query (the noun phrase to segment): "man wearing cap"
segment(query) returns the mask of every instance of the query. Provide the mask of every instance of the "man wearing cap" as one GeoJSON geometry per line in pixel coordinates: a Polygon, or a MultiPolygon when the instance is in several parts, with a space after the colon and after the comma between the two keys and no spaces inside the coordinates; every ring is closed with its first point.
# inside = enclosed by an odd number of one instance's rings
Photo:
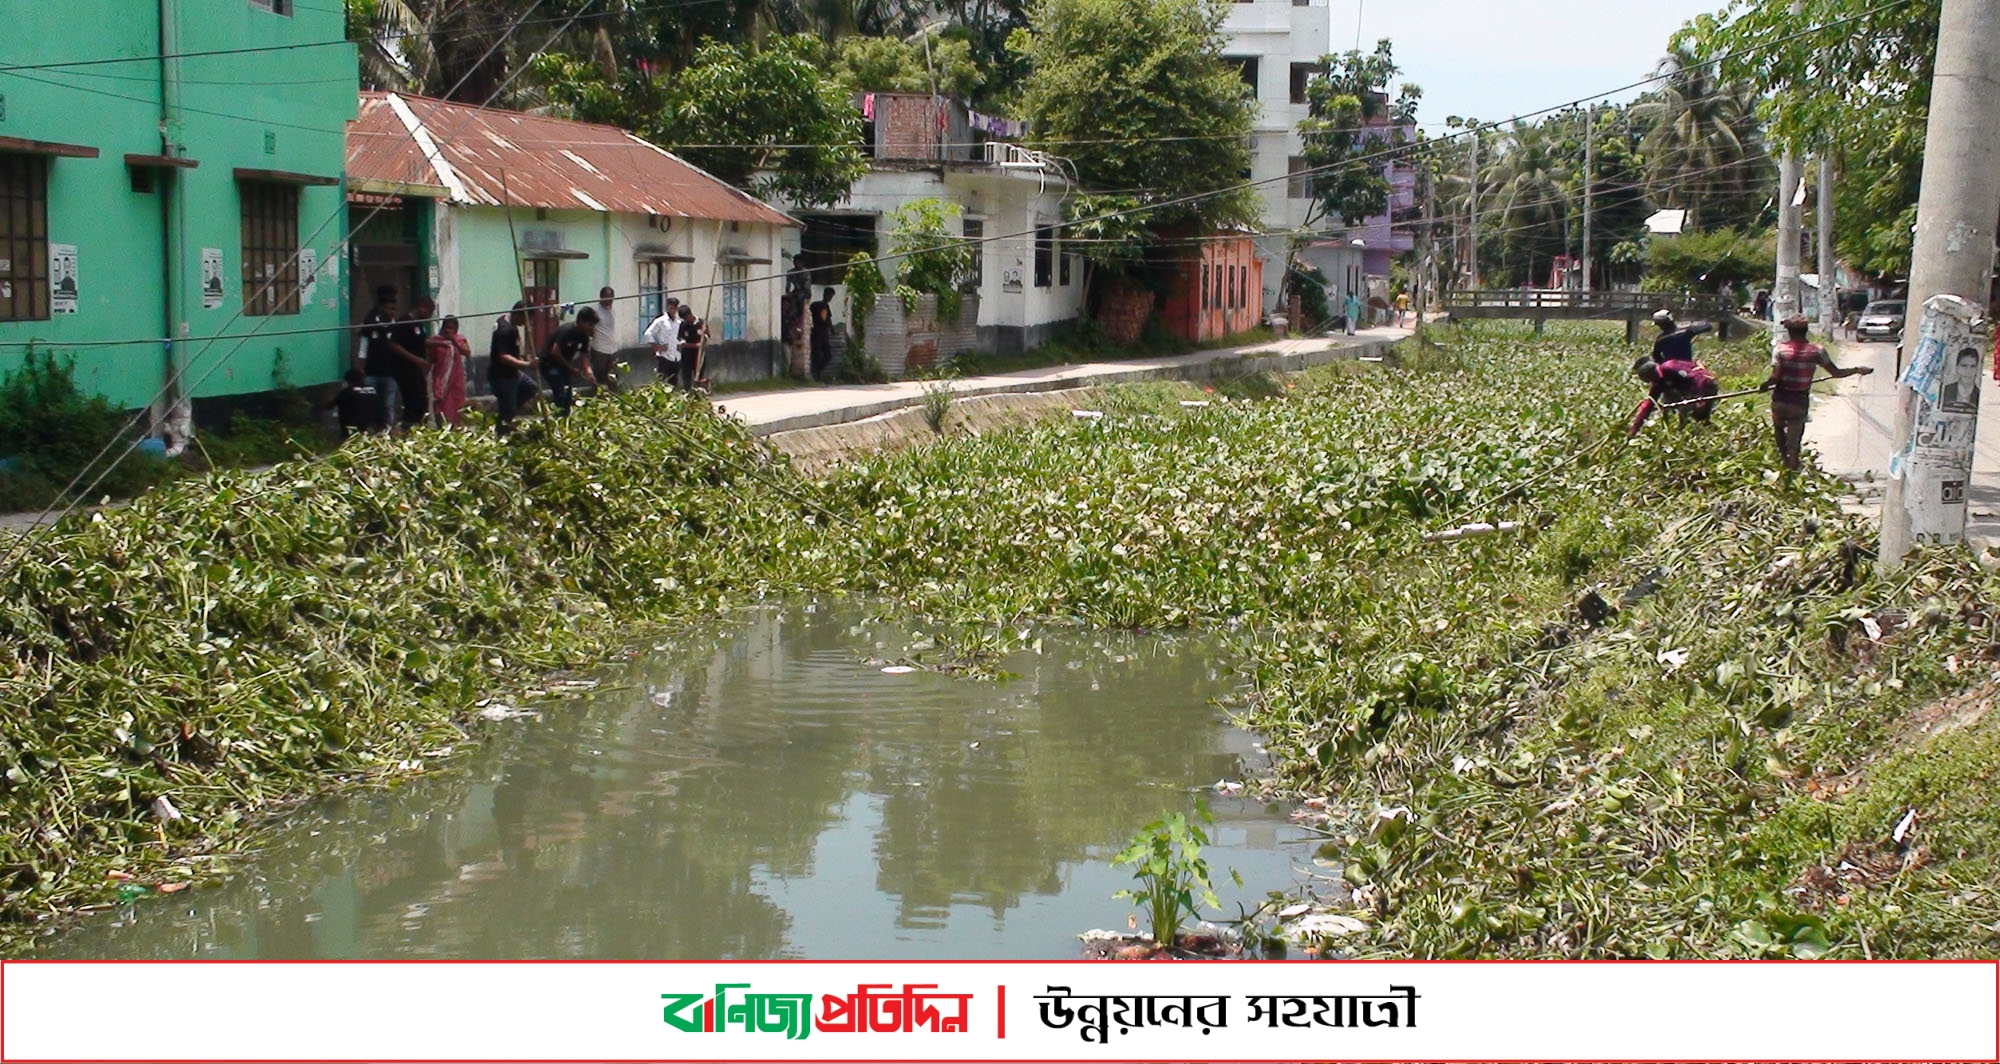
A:
{"type": "Polygon", "coordinates": [[[1810,399],[1810,390],[1818,370],[1824,368],[1834,378],[1872,374],[1872,368],[1864,366],[1842,368],[1837,366],[1825,350],[1808,339],[1809,320],[1796,314],[1782,323],[1789,337],[1774,348],[1770,377],[1760,387],[1772,393],[1771,412],[1775,438],[1783,467],[1791,472],[1800,468],[1802,440],[1810,399]]]}
{"type": "Polygon", "coordinates": [[[1655,362],[1662,363],[1673,361],[1695,362],[1693,347],[1694,338],[1713,331],[1713,325],[1706,323],[1697,323],[1681,329],[1669,311],[1662,309],[1653,316],[1653,322],[1661,332],[1652,349],[1652,356],[1655,362]]]}

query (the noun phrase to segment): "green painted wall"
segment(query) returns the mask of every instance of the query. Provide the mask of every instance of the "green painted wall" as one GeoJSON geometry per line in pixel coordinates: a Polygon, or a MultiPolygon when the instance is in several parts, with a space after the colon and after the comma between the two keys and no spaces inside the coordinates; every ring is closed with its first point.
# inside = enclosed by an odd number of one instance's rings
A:
{"type": "Polygon", "coordinates": [[[0,373],[18,367],[27,341],[74,358],[80,382],[128,408],[147,405],[166,379],[168,355],[160,338],[172,334],[185,392],[198,398],[269,391],[280,352],[294,384],[333,381],[344,369],[348,343],[336,329],[348,322],[340,244],[348,221],[341,187],[304,187],[300,202],[300,247],[313,249],[322,266],[319,280],[298,315],[241,317],[243,272],[237,168],[340,177],[346,126],[357,106],[356,60],[338,4],[295,4],[291,15],[277,15],[241,0],[70,0],[64,4],[23,6],[10,20],[6,63],[27,64],[138,56],[136,62],[0,73],[0,136],[86,145],[100,149],[97,159],[50,159],[49,240],[77,246],[80,295],[77,313],[35,322],[0,322],[0,373]],[[269,47],[273,50],[184,57],[164,63],[174,106],[167,133],[198,168],[173,174],[169,191],[134,192],[125,154],[161,155],[161,4],[169,11],[168,50],[184,54],[269,47]],[[222,251],[223,297],[219,307],[205,308],[199,291],[203,248],[222,251]],[[164,234],[171,233],[170,265],[162,259],[164,234]],[[171,225],[161,217],[163,197],[172,209],[171,225]]]}

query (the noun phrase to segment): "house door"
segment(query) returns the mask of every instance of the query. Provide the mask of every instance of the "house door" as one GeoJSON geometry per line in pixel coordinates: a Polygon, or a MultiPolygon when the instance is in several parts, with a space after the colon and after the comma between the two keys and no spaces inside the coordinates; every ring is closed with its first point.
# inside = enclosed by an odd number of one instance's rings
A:
{"type": "Polygon", "coordinates": [[[531,308],[528,312],[530,334],[535,355],[539,355],[556,325],[559,308],[559,283],[560,261],[552,259],[529,259],[527,263],[527,279],[521,299],[531,308]]]}

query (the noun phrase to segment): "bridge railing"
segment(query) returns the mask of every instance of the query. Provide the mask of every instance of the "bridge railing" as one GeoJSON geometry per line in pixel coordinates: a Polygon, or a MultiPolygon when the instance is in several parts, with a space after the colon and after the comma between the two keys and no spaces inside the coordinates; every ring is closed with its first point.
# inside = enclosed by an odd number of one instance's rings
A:
{"type": "Polygon", "coordinates": [[[1501,289],[1497,290],[1463,290],[1446,293],[1443,300],[1444,310],[1518,311],[1521,317],[1531,317],[1537,312],[1549,312],[1552,316],[1591,313],[1615,316],[1649,313],[1665,308],[1688,316],[1722,316],[1737,309],[1726,297],[1717,295],[1676,296],[1671,294],[1627,292],[1589,292],[1531,289],[1501,289]]]}

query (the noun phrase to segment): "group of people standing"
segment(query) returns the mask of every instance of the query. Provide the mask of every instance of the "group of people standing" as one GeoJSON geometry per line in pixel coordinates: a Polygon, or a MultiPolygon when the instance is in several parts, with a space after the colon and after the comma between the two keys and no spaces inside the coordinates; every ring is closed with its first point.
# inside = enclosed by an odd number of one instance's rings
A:
{"type": "Polygon", "coordinates": [[[781,301],[782,339],[796,373],[802,372],[813,380],[824,380],[833,363],[834,316],[833,311],[836,289],[825,286],[820,301],[811,300],[811,271],[802,252],[793,258],[793,268],[786,276],[786,286],[781,301]]]}
{"type": "MultiPolygon", "coordinates": [[[[355,358],[336,404],[343,433],[405,431],[423,423],[463,427],[471,349],[456,317],[437,318],[435,301],[420,296],[405,313],[399,311],[400,293],[393,284],[377,288],[375,305],[361,326],[355,358]]],[[[495,398],[499,434],[507,435],[520,411],[546,389],[557,416],[567,416],[579,384],[616,392],[620,385],[615,290],[603,287],[596,306],[584,306],[551,331],[537,349],[529,340],[529,305],[521,300],[497,320],[489,342],[488,380],[495,398]]],[[[677,299],[667,299],[663,313],[646,327],[641,341],[653,350],[660,379],[690,391],[707,387],[699,363],[708,336],[704,323],[677,299]]],[[[570,308],[564,305],[560,317],[568,318],[570,308]]]]}

